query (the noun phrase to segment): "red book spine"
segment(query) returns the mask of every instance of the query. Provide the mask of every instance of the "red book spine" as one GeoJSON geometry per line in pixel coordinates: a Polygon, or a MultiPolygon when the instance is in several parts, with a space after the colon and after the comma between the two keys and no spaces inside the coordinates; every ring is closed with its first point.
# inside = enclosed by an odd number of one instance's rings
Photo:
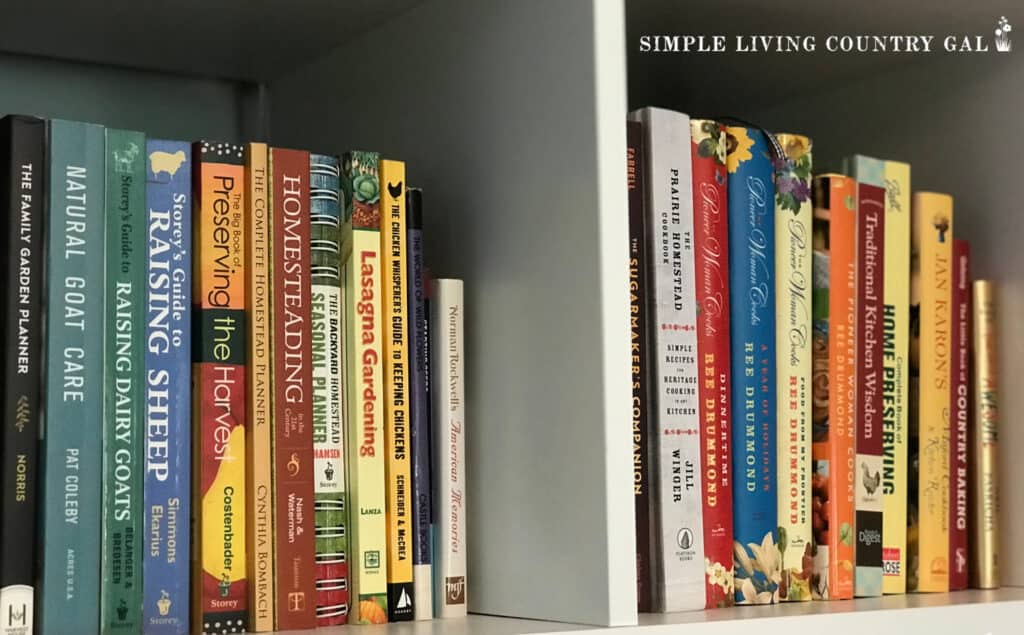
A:
{"type": "Polygon", "coordinates": [[[855,504],[855,596],[882,596],[882,585],[883,439],[882,361],[883,327],[884,232],[885,189],[860,182],[858,188],[857,245],[857,328],[856,422],[855,443],[857,463],[854,467],[856,483],[855,504]]]}
{"type": "Polygon", "coordinates": [[[707,120],[691,120],[691,149],[693,178],[694,242],[697,307],[697,341],[702,462],[703,511],[705,558],[706,608],[733,606],[733,532],[730,431],[730,326],[727,203],[727,171],[724,161],[725,128],[720,123],[707,120]],[[717,144],[722,144],[723,155],[716,153],[717,144]]]}
{"type": "Polygon", "coordinates": [[[969,370],[971,331],[971,283],[969,265],[969,246],[966,240],[953,240],[953,280],[951,314],[951,424],[950,463],[951,469],[950,490],[950,556],[949,587],[951,591],[966,589],[968,585],[968,419],[970,411],[970,381],[969,370]]]}
{"type": "Polygon", "coordinates": [[[316,624],[313,445],[312,424],[312,388],[310,288],[309,156],[307,152],[273,148],[270,157],[272,181],[272,289],[273,424],[274,544],[276,586],[276,629],[281,630],[314,628],[316,624]]]}

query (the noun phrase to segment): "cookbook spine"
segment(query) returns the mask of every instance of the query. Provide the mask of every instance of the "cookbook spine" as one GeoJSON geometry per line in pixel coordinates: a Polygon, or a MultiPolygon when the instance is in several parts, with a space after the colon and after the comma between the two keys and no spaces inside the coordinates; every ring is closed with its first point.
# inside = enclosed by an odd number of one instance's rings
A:
{"type": "Polygon", "coordinates": [[[313,413],[316,539],[317,626],[344,625],[349,610],[345,492],[346,468],[342,408],[344,350],[342,346],[342,307],[339,234],[340,230],[340,162],[336,156],[310,154],[311,290],[313,366],[313,413]]]}
{"type": "Polygon", "coordinates": [[[144,511],[145,544],[143,566],[143,634],[188,634],[190,509],[191,385],[190,379],[191,353],[191,149],[189,143],[155,140],[147,140],[147,179],[146,183],[148,256],[146,323],[145,329],[146,421],[144,511]]]}
{"type": "Polygon", "coordinates": [[[856,479],[855,523],[856,530],[854,595],[858,597],[882,596],[882,531],[883,501],[882,474],[883,470],[882,373],[882,343],[885,224],[885,190],[865,183],[858,183],[857,241],[857,332],[856,455],[855,475],[856,479]]]}
{"type": "Polygon", "coordinates": [[[651,372],[654,377],[650,412],[657,466],[656,488],[652,503],[654,509],[653,606],[659,612],[702,609],[706,605],[702,491],[696,331],[696,292],[694,282],[693,209],[690,118],[685,114],[648,107],[634,114],[644,125],[646,209],[648,233],[649,321],[652,334],[651,372]]]}
{"type": "Polygon", "coordinates": [[[629,196],[629,243],[630,329],[632,410],[633,471],[638,611],[648,612],[652,611],[651,572],[651,533],[648,411],[650,396],[647,315],[648,290],[646,285],[648,269],[645,224],[644,193],[643,127],[639,121],[629,121],[627,125],[627,185],[629,196]]]}
{"type": "Polygon", "coordinates": [[[777,376],[776,395],[777,417],[777,479],[778,546],[782,568],[779,595],[780,601],[807,601],[811,599],[811,585],[813,541],[811,522],[811,438],[812,302],[810,285],[812,278],[812,210],[811,191],[812,141],[804,135],[780,133],[775,136],[784,154],[775,161],[775,260],[777,376]]]}
{"type": "MultiPolygon", "coordinates": [[[[729,268],[727,211],[727,169],[725,163],[726,133],[723,124],[709,120],[691,120],[691,157],[693,168],[694,241],[697,313],[697,357],[699,365],[698,385],[705,557],[705,608],[733,606],[734,602],[733,530],[731,452],[730,435],[731,397],[729,317],[730,309],[728,272],[729,268]]],[[[641,380],[646,381],[646,368],[642,368],[641,380]]],[[[637,407],[637,396],[634,392],[634,414],[637,407]]]]}
{"type": "Polygon", "coordinates": [[[847,159],[846,168],[857,181],[885,188],[885,213],[883,341],[882,393],[883,405],[883,509],[882,544],[883,594],[901,594],[906,592],[906,561],[909,414],[910,374],[910,272],[911,262],[910,165],[901,162],[856,155],[847,159]]]}
{"type": "Polygon", "coordinates": [[[969,450],[971,458],[971,508],[969,516],[971,523],[969,541],[971,556],[968,568],[972,587],[985,589],[998,588],[1000,584],[999,557],[999,505],[998,456],[999,400],[997,347],[999,343],[996,327],[998,300],[994,283],[988,280],[978,280],[973,283],[973,425],[969,450]]]}
{"type": "Polygon", "coordinates": [[[40,632],[44,635],[62,635],[88,624],[93,630],[99,625],[100,553],[103,389],[104,209],[104,128],[98,125],[51,120],[49,143],[49,189],[47,291],[45,420],[43,465],[42,542],[49,548],[42,550],[40,632]]]}
{"type": "Polygon", "coordinates": [[[951,385],[950,416],[951,424],[950,463],[951,467],[950,484],[950,546],[949,551],[950,573],[950,591],[968,588],[968,476],[969,468],[968,435],[970,408],[970,384],[969,377],[971,320],[971,284],[969,263],[970,255],[967,240],[953,240],[953,274],[950,339],[951,361],[951,385]]]}
{"type": "Polygon", "coordinates": [[[408,258],[407,268],[409,314],[408,331],[410,360],[409,369],[410,403],[409,408],[411,443],[413,525],[413,572],[415,620],[427,620],[433,618],[431,513],[432,491],[431,493],[429,403],[427,396],[427,340],[424,274],[422,193],[420,189],[407,188],[406,202],[408,258]]]}
{"type": "Polygon", "coordinates": [[[39,491],[38,442],[41,423],[39,386],[43,378],[42,363],[43,216],[45,209],[45,175],[46,123],[40,119],[22,116],[9,116],[0,121],[0,184],[6,196],[6,217],[0,224],[0,240],[6,257],[1,279],[5,306],[0,312],[0,346],[3,352],[3,382],[2,405],[5,424],[0,440],[2,444],[2,489],[0,495],[0,630],[4,635],[32,633],[34,616],[37,498],[39,491]]]}
{"type": "Polygon", "coordinates": [[[774,188],[768,142],[763,132],[754,128],[728,127],[728,211],[731,308],[730,323],[733,410],[732,415],[733,522],[735,569],[735,598],[737,604],[770,604],[778,601],[781,572],[776,539],[777,523],[776,419],[775,274],[774,188]]]}
{"type": "Polygon", "coordinates": [[[814,537],[812,592],[814,599],[849,599],[853,597],[854,577],[854,479],[855,439],[854,408],[856,389],[856,195],[856,183],[846,175],[826,174],[814,178],[814,301],[814,331],[812,481],[812,529],[814,537]]]}
{"type": "Polygon", "coordinates": [[[246,438],[246,476],[250,494],[246,499],[246,539],[250,551],[247,559],[249,628],[256,632],[268,632],[274,630],[274,577],[272,519],[272,455],[271,416],[272,380],[270,260],[272,219],[268,207],[269,197],[268,146],[263,143],[249,143],[245,148],[245,235],[246,253],[245,292],[248,299],[246,339],[247,365],[247,381],[246,404],[249,414],[249,429],[246,438]]]}
{"type": "Polygon", "coordinates": [[[952,276],[953,200],[949,195],[915,191],[913,208],[920,237],[921,302],[920,309],[920,356],[918,508],[919,526],[915,561],[910,564],[912,588],[922,592],[946,592],[949,587],[949,457],[950,435],[949,407],[950,401],[950,309],[952,276]]]}
{"type": "Polygon", "coordinates": [[[104,513],[102,559],[101,633],[138,633],[142,626],[142,461],[144,418],[144,301],[146,294],[145,138],[142,133],[107,129],[106,136],[106,286],[105,310],[104,513]]]}
{"type": "Polygon", "coordinates": [[[193,395],[193,519],[192,632],[208,635],[247,631],[248,609],[246,523],[246,399],[247,375],[246,217],[244,147],[228,143],[204,141],[193,144],[193,395]]]}
{"type": "Polygon", "coordinates": [[[433,280],[431,333],[433,361],[434,385],[445,387],[435,393],[433,425],[435,466],[445,466],[435,481],[435,521],[438,529],[437,552],[435,563],[435,615],[441,618],[466,616],[467,610],[466,478],[465,465],[465,447],[464,324],[463,281],[454,279],[433,280]]]}

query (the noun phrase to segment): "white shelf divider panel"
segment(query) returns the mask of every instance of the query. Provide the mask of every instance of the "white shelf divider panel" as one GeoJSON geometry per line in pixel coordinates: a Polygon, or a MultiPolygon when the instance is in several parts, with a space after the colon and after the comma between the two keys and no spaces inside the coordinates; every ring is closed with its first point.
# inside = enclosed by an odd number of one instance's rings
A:
{"type": "Polygon", "coordinates": [[[273,142],[315,149],[371,148],[408,162],[409,183],[424,187],[426,257],[435,275],[465,278],[469,585],[471,612],[604,625],[636,624],[636,607],[629,379],[627,207],[625,185],[625,55],[623,2],[586,0],[502,2],[442,0],[422,4],[316,62],[270,84],[273,142]]]}

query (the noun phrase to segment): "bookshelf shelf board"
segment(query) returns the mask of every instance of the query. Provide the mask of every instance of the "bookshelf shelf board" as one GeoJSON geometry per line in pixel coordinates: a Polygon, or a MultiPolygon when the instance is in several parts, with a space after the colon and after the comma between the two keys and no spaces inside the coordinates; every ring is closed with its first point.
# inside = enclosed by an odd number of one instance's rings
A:
{"type": "MultiPolygon", "coordinates": [[[[796,632],[823,633],[830,635],[863,635],[871,633],[927,633],[931,635],[960,635],[964,633],[1001,633],[1024,612],[1024,588],[1007,587],[989,591],[972,590],[945,594],[913,594],[846,601],[794,603],[666,614],[639,614],[639,625],[615,628],[476,615],[458,619],[398,623],[364,629],[367,635],[671,635],[684,632],[688,635],[742,635],[753,632],[763,635],[789,635],[796,632]]],[[[339,635],[356,632],[349,627],[317,629],[319,635],[339,635]]],[[[300,635],[302,631],[289,631],[279,635],[300,635]]]]}

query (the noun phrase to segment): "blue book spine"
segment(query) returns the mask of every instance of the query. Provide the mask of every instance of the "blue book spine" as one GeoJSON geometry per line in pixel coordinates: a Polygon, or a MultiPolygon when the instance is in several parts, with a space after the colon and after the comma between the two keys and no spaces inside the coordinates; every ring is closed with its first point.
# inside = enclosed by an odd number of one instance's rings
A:
{"type": "Polygon", "coordinates": [[[731,309],[732,413],[735,597],[737,604],[769,604],[778,601],[781,566],[777,543],[776,461],[776,388],[774,258],[774,199],[773,170],[768,143],[763,133],[755,128],[728,127],[728,206],[731,309]]]}
{"type": "Polygon", "coordinates": [[[143,633],[186,635],[189,629],[190,479],[191,352],[191,147],[185,142],[147,140],[146,226],[147,230],[147,291],[145,345],[146,402],[145,469],[144,494],[143,633]]]}
{"type": "Polygon", "coordinates": [[[426,309],[423,271],[422,192],[417,189],[408,189],[407,194],[407,224],[409,313],[410,385],[410,414],[412,447],[414,543],[413,547],[415,606],[415,619],[433,619],[432,579],[431,508],[429,403],[427,399],[427,344],[426,309]]]}
{"type": "Polygon", "coordinates": [[[59,120],[50,121],[47,295],[45,403],[43,457],[43,485],[41,555],[41,602],[39,634],[51,635],[99,629],[101,518],[104,306],[104,240],[105,139],[103,126],[59,120]]]}

